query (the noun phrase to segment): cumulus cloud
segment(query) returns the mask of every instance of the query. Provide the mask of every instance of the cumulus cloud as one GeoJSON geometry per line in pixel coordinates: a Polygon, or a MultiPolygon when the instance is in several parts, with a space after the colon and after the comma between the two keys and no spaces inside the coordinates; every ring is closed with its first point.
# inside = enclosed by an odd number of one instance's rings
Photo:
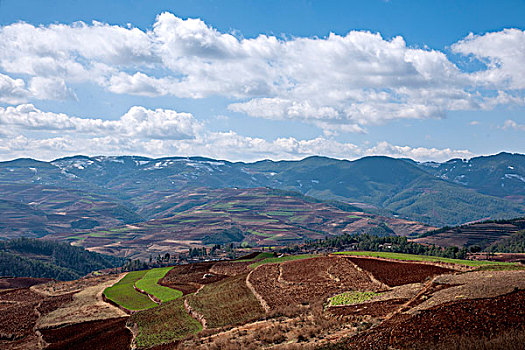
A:
{"type": "Polygon", "coordinates": [[[380,124],[397,119],[443,118],[448,111],[490,109],[500,104],[525,104],[523,93],[525,78],[525,33],[514,28],[478,36],[470,35],[452,46],[453,52],[485,62],[485,68],[475,72],[462,71],[442,51],[408,47],[402,37],[386,39],[379,34],[365,31],[351,31],[345,35],[330,34],[326,37],[296,37],[284,39],[263,35],[252,38],[244,38],[216,30],[199,19],[181,19],[170,13],[162,13],[155,20],[152,29],[144,31],[133,27],[123,27],[96,22],[35,26],[25,23],[17,23],[0,27],[0,82],[0,102],[16,103],[34,98],[49,99],[75,98],[68,84],[87,82],[96,84],[114,93],[156,97],[168,95],[184,98],[205,98],[211,96],[222,96],[231,100],[230,110],[260,118],[298,120],[318,126],[329,136],[337,132],[365,132],[367,125],[380,124]],[[12,76],[23,76],[26,82],[12,76]]]}
{"type": "Polygon", "coordinates": [[[60,113],[45,112],[36,108],[31,104],[23,104],[15,107],[0,108],[0,125],[10,129],[16,129],[21,131],[36,130],[43,132],[56,132],[99,135],[117,135],[121,137],[139,137],[145,139],[190,139],[195,137],[202,126],[190,113],[179,113],[172,110],[159,109],[151,110],[138,106],[131,107],[128,112],[116,120],[106,120],[94,118],[83,118],[70,116],[60,113]]]}
{"type": "Polygon", "coordinates": [[[364,148],[349,142],[341,142],[329,137],[320,137],[309,139],[299,139],[292,137],[282,137],[271,140],[241,135],[233,131],[221,132],[206,130],[204,125],[195,120],[191,114],[162,109],[151,110],[138,106],[133,107],[117,120],[105,120],[94,118],[80,118],[61,113],[44,112],[30,104],[23,104],[15,107],[0,108],[0,130],[9,132],[0,133],[0,159],[6,160],[18,157],[35,157],[50,160],[58,157],[79,154],[93,155],[108,154],[128,154],[154,156],[182,156],[197,155],[236,161],[249,161],[265,159],[300,159],[313,155],[321,155],[343,159],[353,159],[368,155],[386,155],[396,157],[408,157],[418,160],[443,160],[455,157],[466,157],[473,154],[466,150],[457,150],[402,146],[397,146],[384,142],[368,148],[364,148]]]}
{"type": "Polygon", "coordinates": [[[515,120],[507,119],[501,127],[503,130],[512,129],[521,131],[525,131],[525,124],[520,124],[514,121],[515,120]]]}
{"type": "Polygon", "coordinates": [[[0,102],[7,103],[18,103],[26,100],[30,94],[26,87],[25,82],[21,79],[14,79],[6,75],[0,73],[0,102]]]}
{"type": "Polygon", "coordinates": [[[472,78],[476,79],[480,84],[492,84],[500,88],[521,89],[525,89],[525,68],[523,64],[525,61],[525,31],[517,29],[505,29],[498,32],[487,33],[482,35],[474,35],[472,33],[462,40],[452,46],[452,50],[463,55],[470,55],[486,65],[486,69],[480,71],[472,74],[472,78]]]}
{"type": "Polygon", "coordinates": [[[387,142],[380,142],[375,146],[365,150],[364,155],[381,155],[399,158],[409,158],[421,161],[445,161],[454,158],[471,158],[474,154],[468,150],[455,150],[448,148],[440,149],[434,148],[416,147],[392,145],[387,142]]]}

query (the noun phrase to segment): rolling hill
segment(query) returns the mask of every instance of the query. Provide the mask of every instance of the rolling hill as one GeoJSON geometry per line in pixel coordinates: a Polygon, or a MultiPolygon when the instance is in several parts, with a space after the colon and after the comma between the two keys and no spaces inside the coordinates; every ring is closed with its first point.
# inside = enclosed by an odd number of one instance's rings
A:
{"type": "Polygon", "coordinates": [[[252,163],[236,163],[199,157],[174,157],[154,159],[134,156],[116,157],[92,157],[78,156],[59,159],[51,162],[42,162],[26,159],[0,163],[0,184],[36,184],[74,189],[105,196],[117,202],[125,203],[128,208],[137,212],[146,219],[153,219],[158,213],[155,203],[159,199],[156,194],[169,195],[187,189],[203,187],[214,188],[249,188],[266,187],[297,191],[309,196],[326,200],[339,200],[384,215],[393,215],[410,220],[415,220],[436,226],[461,224],[476,220],[510,218],[525,215],[525,206],[520,202],[525,189],[525,169],[522,164],[524,155],[503,153],[494,156],[474,158],[470,160],[452,160],[443,164],[433,163],[417,163],[411,160],[382,157],[367,157],[353,161],[339,160],[322,157],[311,157],[298,161],[263,161],[252,163]]]}
{"type": "Polygon", "coordinates": [[[446,227],[433,231],[429,231],[421,235],[420,238],[411,240],[418,243],[433,244],[443,246],[464,246],[469,247],[475,245],[482,249],[500,244],[517,237],[523,237],[515,235],[520,231],[525,229],[525,217],[508,220],[486,221],[452,227],[446,227]]]}
{"type": "Polygon", "coordinates": [[[96,227],[107,227],[143,221],[141,217],[132,210],[123,205],[113,201],[109,197],[84,192],[79,190],[42,185],[13,183],[0,183],[0,238],[35,237],[40,237],[53,233],[68,232],[89,229],[96,227]]]}
{"type": "Polygon", "coordinates": [[[220,189],[198,188],[165,195],[163,199],[158,198],[155,206],[145,207],[145,212],[157,211],[156,218],[145,222],[102,230],[93,230],[83,233],[64,233],[48,235],[46,239],[60,239],[69,241],[93,251],[132,258],[143,257],[177,251],[185,251],[190,247],[219,244],[223,245],[233,242],[237,245],[266,246],[284,245],[302,242],[309,239],[321,239],[327,236],[345,233],[372,233],[378,235],[418,235],[434,228],[433,227],[412,221],[366,213],[358,208],[318,200],[304,196],[296,192],[292,193],[264,188],[242,189],[220,189]]]}

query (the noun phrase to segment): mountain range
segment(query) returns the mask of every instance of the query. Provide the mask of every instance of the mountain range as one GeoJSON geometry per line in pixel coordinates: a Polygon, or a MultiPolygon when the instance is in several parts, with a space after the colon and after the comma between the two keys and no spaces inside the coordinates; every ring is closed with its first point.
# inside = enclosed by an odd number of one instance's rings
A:
{"type": "Polygon", "coordinates": [[[467,160],[455,159],[442,163],[427,162],[419,163],[412,160],[376,156],[362,158],[354,161],[340,160],[322,157],[311,157],[298,161],[274,161],[266,160],[253,163],[233,162],[197,157],[175,157],[155,159],[135,156],[107,157],[76,156],[45,162],[29,159],[20,159],[0,163],[0,183],[3,193],[0,199],[28,204],[27,199],[12,196],[12,191],[5,186],[23,185],[42,186],[81,191],[75,193],[81,197],[85,195],[112,203],[115,208],[128,209],[130,216],[119,220],[123,222],[154,218],[155,209],[147,209],[149,204],[159,201],[155,193],[176,192],[184,189],[201,187],[214,188],[248,188],[265,187],[296,191],[309,196],[325,200],[336,200],[379,213],[422,222],[433,226],[456,225],[482,219],[495,219],[516,217],[524,215],[525,191],[525,156],[520,154],[501,153],[493,156],[478,157],[467,160]]]}

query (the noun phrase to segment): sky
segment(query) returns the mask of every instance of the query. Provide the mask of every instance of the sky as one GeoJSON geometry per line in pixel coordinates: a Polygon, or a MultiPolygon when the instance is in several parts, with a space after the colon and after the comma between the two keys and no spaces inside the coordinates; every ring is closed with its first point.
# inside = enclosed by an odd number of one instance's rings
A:
{"type": "Polygon", "coordinates": [[[202,156],[238,161],[300,159],[314,154],[349,160],[372,155],[412,158],[419,161],[441,161],[507,152],[525,153],[525,1],[401,1],[397,0],[337,1],[248,1],[187,1],[46,1],[0,0],[0,160],[28,157],[45,160],[74,155],[202,156]]]}

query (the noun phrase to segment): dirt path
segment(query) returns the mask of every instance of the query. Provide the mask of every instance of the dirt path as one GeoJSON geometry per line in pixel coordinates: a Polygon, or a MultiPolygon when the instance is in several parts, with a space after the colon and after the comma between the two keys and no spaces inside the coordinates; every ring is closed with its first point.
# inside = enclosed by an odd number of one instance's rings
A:
{"type": "Polygon", "coordinates": [[[124,311],[104,301],[102,295],[104,290],[118,282],[124,275],[108,280],[106,280],[100,284],[88,287],[81,291],[74,294],[72,301],[40,318],[37,322],[37,329],[52,328],[76,323],[122,317],[129,316],[124,311]]]}
{"type": "MultiPolygon", "coordinates": [[[[257,268],[253,270],[247,275],[246,280],[246,284],[249,289],[253,294],[259,302],[263,308],[266,314],[267,313],[271,310],[268,304],[264,299],[256,290],[252,284],[249,280],[253,272],[259,268],[258,266],[257,268]]],[[[282,269],[281,272],[282,274],[282,269]]]]}

